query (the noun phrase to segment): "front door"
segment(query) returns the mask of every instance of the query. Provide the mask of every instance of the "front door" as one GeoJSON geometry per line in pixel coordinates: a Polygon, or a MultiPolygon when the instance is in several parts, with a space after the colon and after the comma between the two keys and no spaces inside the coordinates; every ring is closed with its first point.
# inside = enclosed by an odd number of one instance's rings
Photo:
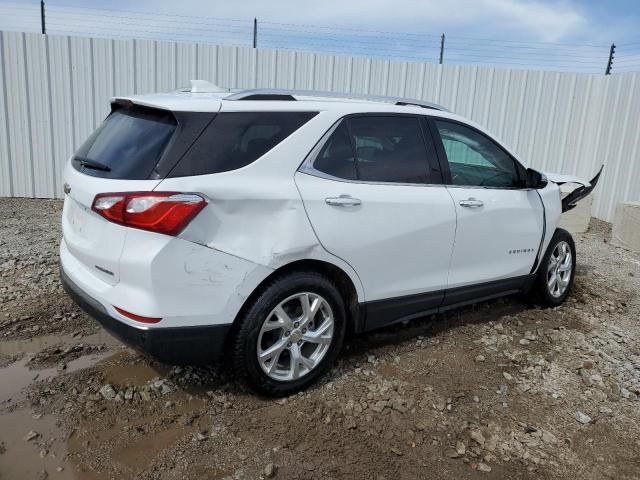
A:
{"type": "Polygon", "coordinates": [[[451,178],[446,178],[447,188],[453,200],[457,214],[457,228],[449,275],[446,303],[457,303],[470,296],[481,296],[485,293],[479,285],[487,285],[486,295],[518,287],[518,280],[529,274],[535,261],[542,238],[544,216],[542,202],[536,190],[523,188],[524,170],[506,151],[490,138],[477,130],[461,123],[442,119],[433,119],[434,131],[439,137],[440,156],[445,155],[451,178]],[[463,289],[473,284],[476,288],[463,289]]]}

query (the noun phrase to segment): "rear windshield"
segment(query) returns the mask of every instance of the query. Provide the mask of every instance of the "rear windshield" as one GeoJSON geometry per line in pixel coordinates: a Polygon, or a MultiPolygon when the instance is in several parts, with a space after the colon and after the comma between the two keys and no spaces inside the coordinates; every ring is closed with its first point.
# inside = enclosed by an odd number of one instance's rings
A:
{"type": "Polygon", "coordinates": [[[172,171],[169,173],[169,177],[191,176],[217,173],[237,169],[252,163],[274,147],[315,116],[318,112],[227,112],[218,114],[172,171]]]}
{"type": "Polygon", "coordinates": [[[117,109],[113,111],[77,151],[72,161],[75,168],[89,175],[118,179],[148,179],[176,129],[176,121],[171,112],[136,106],[117,109]]]}

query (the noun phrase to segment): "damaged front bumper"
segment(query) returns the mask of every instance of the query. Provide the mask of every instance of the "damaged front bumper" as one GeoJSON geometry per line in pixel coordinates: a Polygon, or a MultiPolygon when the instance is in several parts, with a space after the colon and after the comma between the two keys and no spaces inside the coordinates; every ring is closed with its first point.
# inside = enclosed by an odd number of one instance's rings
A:
{"type": "Polygon", "coordinates": [[[574,176],[543,172],[547,179],[559,185],[570,183],[578,184],[579,186],[565,197],[562,200],[562,211],[563,213],[572,209],[576,206],[577,202],[589,195],[595,187],[605,166],[603,164],[597,174],[588,182],[574,176]]]}

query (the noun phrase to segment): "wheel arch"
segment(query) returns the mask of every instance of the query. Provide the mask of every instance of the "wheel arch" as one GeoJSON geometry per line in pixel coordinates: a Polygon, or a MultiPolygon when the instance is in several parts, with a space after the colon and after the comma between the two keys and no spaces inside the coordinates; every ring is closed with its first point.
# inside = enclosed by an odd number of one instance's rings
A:
{"type": "Polygon", "coordinates": [[[234,335],[240,320],[252,303],[262,292],[267,284],[275,278],[294,272],[315,272],[327,276],[337,287],[344,300],[347,314],[347,333],[352,334],[362,331],[364,324],[361,314],[359,299],[361,294],[358,290],[359,284],[359,279],[354,280],[344,269],[332,263],[323,260],[313,259],[303,259],[290,262],[277,268],[259,283],[249,296],[245,299],[234,320],[226,338],[227,342],[234,335]]]}

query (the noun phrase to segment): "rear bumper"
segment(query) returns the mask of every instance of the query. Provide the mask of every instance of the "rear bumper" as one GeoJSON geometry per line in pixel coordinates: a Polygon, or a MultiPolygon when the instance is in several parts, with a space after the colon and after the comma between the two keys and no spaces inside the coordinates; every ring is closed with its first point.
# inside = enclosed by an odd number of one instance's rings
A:
{"type": "Polygon", "coordinates": [[[109,315],[103,305],[84,291],[70,279],[61,266],[60,271],[61,281],[64,289],[71,298],[89,315],[96,320],[108,331],[125,343],[138,350],[162,362],[170,364],[204,364],[219,361],[224,352],[225,341],[231,325],[227,324],[204,326],[153,328],[137,328],[127,324],[109,315]]]}

